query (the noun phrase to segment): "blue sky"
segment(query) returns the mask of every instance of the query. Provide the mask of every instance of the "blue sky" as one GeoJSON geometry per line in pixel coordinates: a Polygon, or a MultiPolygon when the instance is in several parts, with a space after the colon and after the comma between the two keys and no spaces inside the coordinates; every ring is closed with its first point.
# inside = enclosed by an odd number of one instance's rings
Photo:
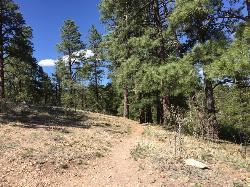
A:
{"type": "MultiPolygon", "coordinates": [[[[56,44],[60,43],[60,29],[63,24],[64,20],[69,19],[74,20],[79,27],[79,29],[82,35],[82,39],[86,44],[88,33],[88,31],[93,23],[102,34],[105,30],[104,27],[100,22],[100,16],[98,8],[99,0],[31,0],[14,0],[20,7],[22,13],[26,21],[27,25],[31,26],[33,30],[33,34],[34,52],[34,57],[39,61],[47,59],[57,59],[60,55],[56,49],[56,44]]],[[[51,74],[55,68],[52,67],[44,67],[45,71],[51,74]]]]}

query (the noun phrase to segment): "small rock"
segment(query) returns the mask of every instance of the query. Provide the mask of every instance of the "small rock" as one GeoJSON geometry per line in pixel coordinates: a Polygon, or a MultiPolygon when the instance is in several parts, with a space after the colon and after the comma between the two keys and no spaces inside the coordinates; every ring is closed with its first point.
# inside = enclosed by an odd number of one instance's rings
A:
{"type": "Polygon", "coordinates": [[[158,180],[155,179],[150,183],[153,184],[158,180]]]}
{"type": "Polygon", "coordinates": [[[185,160],[186,165],[188,165],[196,167],[200,169],[209,169],[209,167],[205,164],[201,162],[197,161],[193,159],[189,159],[185,160]]]}

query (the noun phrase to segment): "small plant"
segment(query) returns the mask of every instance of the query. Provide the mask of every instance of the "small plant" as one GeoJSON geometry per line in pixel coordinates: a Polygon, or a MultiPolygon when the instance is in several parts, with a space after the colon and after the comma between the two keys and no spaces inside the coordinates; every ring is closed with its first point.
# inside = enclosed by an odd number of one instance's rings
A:
{"type": "Polygon", "coordinates": [[[149,127],[145,128],[145,129],[143,133],[143,135],[147,136],[148,137],[152,137],[152,138],[157,136],[157,132],[152,128],[149,127]]]}
{"type": "Polygon", "coordinates": [[[34,155],[35,150],[32,148],[28,148],[24,150],[24,151],[21,155],[22,158],[25,159],[32,158],[34,155]]]}
{"type": "Polygon", "coordinates": [[[59,163],[59,168],[64,169],[68,169],[69,167],[69,165],[65,163],[61,163],[60,165],[59,163]]]}
{"type": "Polygon", "coordinates": [[[145,128],[145,129],[143,133],[144,136],[152,138],[157,138],[157,140],[161,141],[165,141],[167,137],[167,135],[166,131],[159,131],[155,129],[152,127],[149,127],[145,128]]]}
{"type": "Polygon", "coordinates": [[[229,164],[233,166],[237,169],[244,168],[248,170],[250,170],[250,168],[249,164],[232,155],[227,155],[224,159],[224,161],[229,163],[229,164]]]}
{"type": "Polygon", "coordinates": [[[65,141],[65,139],[63,135],[58,133],[54,133],[56,134],[52,134],[52,139],[56,142],[61,142],[65,141]]]}
{"type": "Polygon", "coordinates": [[[141,142],[140,144],[139,142],[133,150],[131,150],[131,154],[134,159],[135,160],[137,161],[139,159],[144,159],[152,154],[153,150],[155,149],[154,145],[150,142],[141,142]]]}
{"type": "Polygon", "coordinates": [[[127,126],[126,129],[127,127],[127,133],[129,136],[132,132],[132,131],[131,127],[127,126]]]}
{"type": "Polygon", "coordinates": [[[95,156],[98,158],[104,157],[104,154],[98,151],[98,152],[95,153],[95,156]]]}
{"type": "Polygon", "coordinates": [[[212,163],[214,158],[213,154],[207,153],[205,153],[201,155],[201,159],[210,163],[212,163]]]}
{"type": "Polygon", "coordinates": [[[234,187],[245,187],[249,186],[241,181],[237,180],[238,181],[234,181],[233,184],[234,187]]]}
{"type": "Polygon", "coordinates": [[[172,113],[172,119],[174,122],[175,128],[174,145],[174,152],[175,156],[181,157],[183,148],[182,132],[183,127],[185,123],[185,119],[182,114],[180,109],[177,107],[178,108],[171,107],[172,113]]]}
{"type": "Polygon", "coordinates": [[[202,185],[200,184],[195,184],[195,187],[202,187],[202,185]]]}

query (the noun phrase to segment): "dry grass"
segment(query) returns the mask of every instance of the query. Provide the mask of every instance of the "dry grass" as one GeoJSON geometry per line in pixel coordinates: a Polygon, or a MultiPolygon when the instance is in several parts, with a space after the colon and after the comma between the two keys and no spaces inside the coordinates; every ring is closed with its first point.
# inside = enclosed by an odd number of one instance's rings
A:
{"type": "Polygon", "coordinates": [[[203,140],[198,140],[190,136],[182,136],[181,140],[181,148],[179,152],[175,152],[179,147],[178,143],[176,147],[176,133],[166,131],[159,127],[150,126],[144,129],[144,140],[137,145],[132,152],[132,156],[136,159],[141,158],[150,160],[154,165],[158,169],[166,174],[168,181],[170,177],[179,186],[183,185],[188,186],[248,186],[250,183],[250,154],[245,160],[241,155],[239,151],[240,146],[238,145],[227,142],[215,143],[203,140]],[[210,166],[210,170],[202,170],[191,167],[185,165],[184,160],[188,158],[192,158],[202,162],[210,166]]]}
{"type": "Polygon", "coordinates": [[[124,119],[81,111],[64,113],[62,109],[55,109],[51,110],[43,109],[28,109],[27,112],[19,111],[15,111],[15,113],[3,114],[1,118],[2,122],[0,125],[0,186],[39,186],[40,180],[45,179],[49,176],[57,176],[72,169],[86,169],[91,161],[104,156],[108,154],[113,144],[119,141],[123,137],[130,133],[130,128],[127,122],[121,123],[124,119]]]}
{"type": "MultiPolygon", "coordinates": [[[[149,126],[145,128],[142,136],[143,127],[133,121],[125,119],[87,112],[79,111],[67,111],[60,108],[18,108],[13,111],[6,114],[1,114],[0,119],[0,186],[60,186],[69,179],[75,180],[84,178],[85,171],[89,168],[96,172],[95,167],[96,159],[109,155],[111,149],[118,152],[112,145],[117,145],[120,149],[120,143],[124,142],[123,146],[128,146],[130,151],[131,140],[127,142],[123,140],[131,133],[131,126],[133,130],[132,137],[133,142],[139,141],[137,145],[130,152],[133,158],[138,161],[139,169],[146,173],[151,171],[151,165],[153,165],[159,175],[153,174],[154,181],[167,181],[161,185],[164,186],[249,186],[250,182],[250,156],[248,151],[247,159],[242,158],[239,151],[240,146],[226,142],[215,143],[203,140],[198,140],[190,136],[182,136],[181,143],[181,148],[176,142],[176,134],[155,126],[149,126]],[[186,158],[193,158],[207,164],[211,168],[208,170],[202,170],[187,166],[183,163],[186,158]],[[150,170],[147,169],[146,165],[150,166],[150,170]]],[[[124,165],[128,165],[126,161],[122,160],[124,165]]],[[[109,157],[106,157],[107,160],[109,164],[109,157]]]]}

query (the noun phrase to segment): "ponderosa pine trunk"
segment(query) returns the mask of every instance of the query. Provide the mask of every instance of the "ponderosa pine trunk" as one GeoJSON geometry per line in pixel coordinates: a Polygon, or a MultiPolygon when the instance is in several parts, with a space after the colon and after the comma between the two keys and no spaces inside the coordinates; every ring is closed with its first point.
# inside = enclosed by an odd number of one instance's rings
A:
{"type": "Polygon", "coordinates": [[[204,81],[205,85],[205,98],[206,110],[208,122],[207,135],[208,138],[217,139],[218,137],[218,122],[216,116],[215,97],[214,99],[213,86],[212,81],[208,80],[205,77],[204,81]]]}
{"type": "MultiPolygon", "coordinates": [[[[69,59],[68,65],[69,67],[69,72],[68,79],[71,81],[73,81],[73,74],[72,65],[71,56],[69,59]]],[[[70,56],[72,55],[68,55],[70,56]]]]}
{"type": "Polygon", "coordinates": [[[161,100],[160,95],[161,94],[157,93],[156,97],[157,103],[157,107],[156,105],[157,111],[157,124],[162,124],[163,122],[163,109],[161,100]]]}
{"type": "MultiPolygon", "coordinates": [[[[72,67],[71,56],[70,58],[68,64],[68,69],[69,67],[68,71],[69,75],[68,73],[68,78],[70,85],[69,89],[71,90],[69,90],[71,95],[73,94],[73,72],[72,67]]],[[[72,55],[68,55],[70,56],[72,55]]]]}
{"type": "Polygon", "coordinates": [[[124,117],[129,119],[129,92],[127,87],[125,87],[124,90],[124,117]]]}
{"type": "Polygon", "coordinates": [[[59,82],[58,79],[55,87],[56,88],[55,93],[56,91],[55,96],[56,98],[55,99],[56,101],[55,102],[56,106],[60,106],[61,102],[60,103],[61,97],[61,88],[59,87],[61,87],[59,82]]]}
{"type": "MultiPolygon", "coordinates": [[[[0,23],[0,100],[1,100],[5,98],[5,94],[4,79],[4,42],[3,27],[2,23],[0,23]]],[[[2,21],[1,19],[0,21],[2,21]]],[[[1,5],[2,7],[2,4],[1,5]]]]}
{"type": "Polygon", "coordinates": [[[144,107],[140,109],[140,114],[139,118],[140,124],[142,124],[146,123],[145,114],[145,108],[144,107]]]}
{"type": "MultiPolygon", "coordinates": [[[[169,14],[166,3],[163,3],[163,1],[154,0],[153,2],[152,0],[152,8],[154,20],[154,23],[158,31],[159,36],[161,39],[161,44],[158,52],[158,56],[162,59],[162,64],[166,63],[165,62],[165,59],[167,55],[166,53],[166,49],[163,30],[164,30],[163,22],[165,21],[169,14]],[[166,18],[162,19],[162,17],[164,14],[166,18]],[[163,12],[162,14],[161,8],[163,8],[163,12]],[[161,4],[161,5],[159,4],[160,2],[161,4]]],[[[162,99],[162,107],[157,106],[157,120],[160,124],[161,123],[161,119],[163,119],[162,121],[166,126],[170,121],[171,112],[170,109],[170,97],[169,95],[165,95],[162,99]]]]}
{"type": "MultiPolygon", "coordinates": [[[[146,115],[145,111],[145,107],[143,105],[139,110],[139,120],[140,124],[142,124],[146,123],[146,120],[145,115],[146,115]]],[[[140,103],[141,102],[142,96],[141,92],[140,94],[139,92],[137,99],[140,103]]]]}
{"type": "MultiPolygon", "coordinates": [[[[213,82],[206,77],[206,73],[204,71],[204,84],[205,100],[205,104],[204,108],[206,115],[207,122],[206,135],[209,138],[214,139],[218,139],[218,124],[216,116],[215,100],[213,91],[213,82]]],[[[199,33],[199,42],[203,44],[206,42],[206,38],[207,32],[200,28],[199,33]]]]}
{"type": "Polygon", "coordinates": [[[73,86],[74,82],[73,75],[73,70],[72,65],[73,67],[71,56],[72,55],[70,51],[71,50],[67,50],[69,51],[69,56],[68,67],[69,65],[68,69],[69,67],[68,72],[69,70],[68,74],[69,73],[68,77],[69,85],[69,92],[71,96],[70,98],[70,102],[69,107],[75,107],[75,101],[73,97],[72,99],[72,95],[74,95],[75,91],[74,84],[73,86]]]}
{"type": "Polygon", "coordinates": [[[84,104],[84,90],[82,88],[81,93],[81,107],[83,111],[85,107],[84,106],[85,102],[84,104]]]}
{"type": "Polygon", "coordinates": [[[98,79],[97,66],[97,62],[94,62],[95,74],[95,93],[96,97],[97,109],[99,110],[100,109],[99,106],[99,96],[98,83],[98,79]]]}
{"type": "Polygon", "coordinates": [[[247,19],[249,22],[250,18],[250,0],[246,0],[246,4],[248,13],[248,19],[247,19]]]}
{"type": "Polygon", "coordinates": [[[147,105],[146,108],[146,123],[153,123],[152,110],[151,106],[149,105],[147,105]]]}
{"type": "Polygon", "coordinates": [[[163,112],[163,121],[164,125],[171,125],[169,124],[170,122],[171,113],[170,108],[170,100],[169,96],[165,95],[167,96],[165,96],[162,98],[163,112]]]}
{"type": "Polygon", "coordinates": [[[5,94],[4,79],[4,59],[2,54],[0,57],[0,100],[4,99],[5,98],[5,94]]]}
{"type": "Polygon", "coordinates": [[[62,96],[62,92],[61,81],[58,81],[58,89],[57,102],[57,103],[60,107],[62,102],[61,101],[62,96]]]}

